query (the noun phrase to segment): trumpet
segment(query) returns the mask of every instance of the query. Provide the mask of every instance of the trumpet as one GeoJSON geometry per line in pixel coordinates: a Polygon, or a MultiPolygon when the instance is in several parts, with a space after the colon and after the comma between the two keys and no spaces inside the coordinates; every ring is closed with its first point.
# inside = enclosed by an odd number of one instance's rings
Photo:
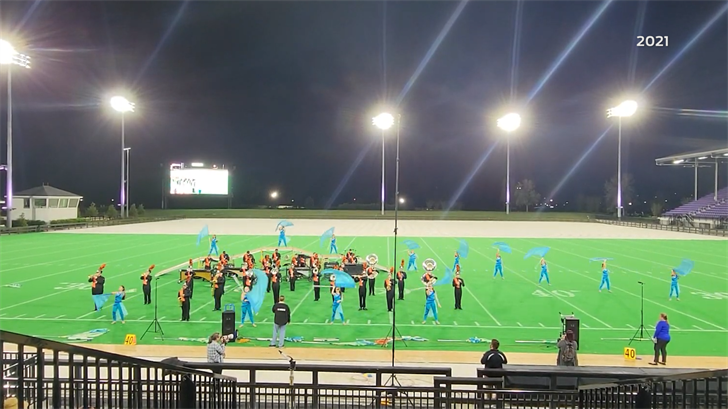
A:
{"type": "Polygon", "coordinates": [[[376,265],[378,261],[378,256],[375,254],[371,254],[367,256],[366,257],[365,259],[369,265],[373,267],[376,266],[376,265]]]}
{"type": "Polygon", "coordinates": [[[424,260],[422,264],[423,267],[426,271],[431,272],[436,269],[437,265],[437,264],[434,259],[429,258],[425,260],[424,260]]]}

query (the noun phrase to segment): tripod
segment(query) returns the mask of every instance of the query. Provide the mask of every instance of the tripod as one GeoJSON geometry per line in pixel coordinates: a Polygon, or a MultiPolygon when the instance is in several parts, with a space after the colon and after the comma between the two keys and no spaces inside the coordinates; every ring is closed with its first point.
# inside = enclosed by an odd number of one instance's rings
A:
{"type": "Polygon", "coordinates": [[[160,333],[162,341],[164,338],[164,333],[162,329],[161,325],[158,319],[158,278],[153,281],[155,282],[154,287],[154,316],[153,320],[145,331],[140,338],[141,341],[147,333],[148,333],[151,329],[153,333],[160,333]]]}
{"type": "Polygon", "coordinates": [[[640,325],[631,339],[628,345],[631,345],[633,341],[652,341],[652,338],[646,338],[645,335],[646,330],[644,324],[644,283],[640,281],[637,283],[641,285],[641,300],[640,321],[640,325]]]}
{"type": "Polygon", "coordinates": [[[287,355],[280,349],[278,351],[283,358],[288,360],[289,362],[289,406],[288,404],[289,409],[295,409],[295,394],[294,377],[296,365],[296,361],[291,357],[287,355]]]}

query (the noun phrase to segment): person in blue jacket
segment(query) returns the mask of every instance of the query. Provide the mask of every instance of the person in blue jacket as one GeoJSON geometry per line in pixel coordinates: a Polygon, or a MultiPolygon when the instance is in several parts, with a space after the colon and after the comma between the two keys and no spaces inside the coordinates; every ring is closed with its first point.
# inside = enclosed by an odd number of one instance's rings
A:
{"type": "Polygon", "coordinates": [[[655,331],[653,336],[655,356],[654,357],[654,362],[648,363],[651,365],[666,365],[666,358],[667,354],[666,349],[667,345],[670,341],[671,338],[669,333],[670,327],[666,313],[661,313],[658,321],[655,327],[655,331]],[[662,359],[660,362],[659,357],[661,353],[662,359]]]}

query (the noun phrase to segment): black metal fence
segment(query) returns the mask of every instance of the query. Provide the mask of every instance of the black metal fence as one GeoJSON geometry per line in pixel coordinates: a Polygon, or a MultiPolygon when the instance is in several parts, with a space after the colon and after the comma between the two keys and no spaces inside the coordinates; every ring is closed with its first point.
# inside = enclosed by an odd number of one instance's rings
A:
{"type": "Polygon", "coordinates": [[[718,236],[728,236],[728,229],[718,228],[711,228],[689,227],[670,224],[662,224],[657,221],[653,223],[648,222],[623,221],[597,218],[596,221],[601,223],[629,227],[633,227],[650,229],[668,231],[696,234],[718,236]]]}
{"type": "Polygon", "coordinates": [[[141,223],[165,221],[181,219],[183,217],[175,216],[173,217],[145,217],[123,218],[109,219],[105,218],[95,219],[89,219],[84,221],[68,223],[35,225],[33,226],[15,227],[8,229],[4,227],[0,227],[0,235],[44,232],[75,229],[133,224],[141,223]]]}

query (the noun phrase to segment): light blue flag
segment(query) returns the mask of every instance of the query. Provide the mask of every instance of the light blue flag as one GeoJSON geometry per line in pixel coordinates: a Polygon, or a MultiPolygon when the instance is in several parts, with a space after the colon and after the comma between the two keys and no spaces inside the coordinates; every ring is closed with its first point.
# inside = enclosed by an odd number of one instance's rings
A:
{"type": "Polygon", "coordinates": [[[196,245],[199,246],[202,240],[208,236],[209,234],[208,226],[206,224],[199,233],[197,237],[197,241],[196,245]]]}
{"type": "Polygon", "coordinates": [[[93,295],[92,297],[97,310],[101,310],[101,309],[111,296],[111,294],[100,294],[96,295],[93,295]]]}
{"type": "Polygon", "coordinates": [[[253,312],[257,314],[262,306],[266,293],[268,282],[268,276],[261,270],[257,269],[253,269],[253,274],[254,272],[256,278],[256,282],[248,293],[247,296],[248,300],[250,301],[253,312]]]}
{"type": "Polygon", "coordinates": [[[323,233],[320,237],[320,246],[324,248],[324,243],[326,243],[334,234],[334,232],[335,228],[333,227],[323,233]]]}
{"type": "Polygon", "coordinates": [[[493,247],[497,248],[499,251],[510,254],[512,253],[511,247],[507,244],[503,242],[497,242],[493,244],[493,247]]]}
{"type": "Polygon", "coordinates": [[[277,224],[276,229],[276,231],[278,231],[280,227],[288,227],[293,226],[293,223],[286,220],[282,220],[277,224]]]}
{"type": "Polygon", "coordinates": [[[459,247],[457,253],[458,251],[459,256],[464,259],[468,257],[469,250],[469,246],[467,242],[466,241],[461,239],[459,247]]]}
{"type": "Polygon", "coordinates": [[[601,262],[607,260],[605,261],[613,260],[613,258],[599,257],[595,257],[590,259],[590,262],[601,262]]]}
{"type": "Polygon", "coordinates": [[[324,269],[321,273],[324,277],[328,275],[333,275],[335,278],[335,283],[336,287],[343,288],[355,288],[356,284],[350,274],[343,271],[332,269],[324,269]]]}
{"type": "Polygon", "coordinates": [[[445,276],[437,280],[433,285],[436,286],[444,285],[448,284],[452,284],[452,282],[454,278],[453,270],[449,269],[451,268],[446,268],[445,276]]]}
{"type": "Polygon", "coordinates": [[[692,260],[687,259],[683,259],[681,263],[678,267],[674,268],[674,271],[678,273],[679,275],[684,276],[691,272],[695,264],[692,260]]]}
{"type": "Polygon", "coordinates": [[[551,249],[548,247],[536,247],[529,250],[524,257],[524,260],[530,258],[528,257],[536,256],[540,258],[544,257],[548,252],[551,249]]]}
{"type": "Polygon", "coordinates": [[[403,243],[409,250],[413,250],[418,249],[420,248],[419,244],[415,242],[412,240],[404,240],[403,243]]]}

